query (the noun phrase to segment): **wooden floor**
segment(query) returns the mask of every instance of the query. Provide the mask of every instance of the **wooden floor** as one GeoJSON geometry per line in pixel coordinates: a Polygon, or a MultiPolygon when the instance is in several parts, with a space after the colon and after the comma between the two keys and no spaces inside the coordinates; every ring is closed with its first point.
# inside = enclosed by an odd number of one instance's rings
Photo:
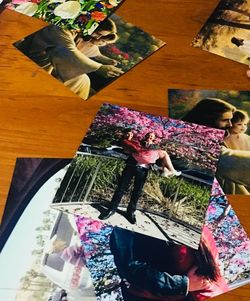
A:
{"type": "MultiPolygon", "coordinates": [[[[44,26],[44,22],[6,10],[0,15],[0,163],[0,212],[2,213],[12,175],[16,157],[72,157],[94,115],[101,103],[106,102],[127,106],[134,109],[138,109],[157,114],[167,115],[167,88],[246,90],[250,88],[250,81],[245,77],[246,66],[191,47],[191,41],[216,6],[218,1],[212,0],[185,0],[181,1],[173,0],[126,0],[117,13],[125,19],[166,42],[166,46],[93,97],[87,101],[83,101],[61,84],[16,50],[11,44],[16,41],[44,26]]],[[[230,197],[231,202],[249,235],[250,235],[250,199],[246,197],[230,197]]],[[[250,285],[248,285],[213,300],[239,301],[250,300],[250,285]]]]}

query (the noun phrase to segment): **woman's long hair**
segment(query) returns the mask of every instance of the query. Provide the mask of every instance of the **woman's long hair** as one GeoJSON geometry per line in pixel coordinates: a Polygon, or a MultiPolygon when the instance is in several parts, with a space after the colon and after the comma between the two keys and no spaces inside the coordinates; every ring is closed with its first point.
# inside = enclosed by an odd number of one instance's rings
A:
{"type": "Polygon", "coordinates": [[[198,250],[195,251],[195,263],[198,267],[197,271],[196,272],[197,275],[203,276],[209,280],[216,281],[221,274],[220,275],[220,270],[217,261],[218,254],[215,242],[210,231],[207,227],[203,227],[202,237],[199,246],[198,250]]]}

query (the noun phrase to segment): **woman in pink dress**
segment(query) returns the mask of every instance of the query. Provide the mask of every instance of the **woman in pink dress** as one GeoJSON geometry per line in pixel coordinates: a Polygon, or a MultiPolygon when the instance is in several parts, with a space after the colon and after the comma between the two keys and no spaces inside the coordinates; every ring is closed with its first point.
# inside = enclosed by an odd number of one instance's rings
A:
{"type": "Polygon", "coordinates": [[[155,142],[156,137],[154,132],[150,132],[145,135],[144,139],[140,142],[133,140],[134,134],[130,129],[125,135],[125,139],[122,140],[122,146],[126,154],[131,154],[133,158],[137,161],[139,165],[150,165],[155,164],[158,159],[162,160],[161,161],[161,167],[158,168],[162,170],[162,176],[167,177],[176,176],[180,176],[182,172],[175,170],[175,169],[169,156],[167,152],[158,148],[155,142]]]}

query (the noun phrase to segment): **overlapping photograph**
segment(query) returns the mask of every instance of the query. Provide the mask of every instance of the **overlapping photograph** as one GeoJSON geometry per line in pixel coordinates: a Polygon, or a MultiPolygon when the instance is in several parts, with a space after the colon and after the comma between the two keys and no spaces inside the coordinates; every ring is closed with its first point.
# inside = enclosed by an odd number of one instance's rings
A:
{"type": "Polygon", "coordinates": [[[250,195],[250,180],[249,176],[250,164],[250,134],[249,125],[250,103],[250,95],[249,91],[227,91],[205,90],[177,90],[171,89],[168,94],[169,108],[169,117],[176,118],[203,125],[226,130],[226,132],[218,165],[216,176],[223,190],[227,194],[237,194],[250,195]]]}
{"type": "Polygon", "coordinates": [[[197,249],[199,243],[201,230],[204,220],[204,215],[207,208],[217,163],[224,135],[224,131],[197,125],[160,116],[156,116],[122,107],[106,104],[101,107],[80,146],[75,157],[70,166],[53,201],[52,207],[70,213],[83,215],[91,218],[104,220],[108,223],[163,239],[170,237],[175,240],[191,246],[197,249]]]}
{"type": "Polygon", "coordinates": [[[5,7],[11,10],[36,18],[40,19],[65,29],[81,31],[84,36],[92,34],[101,22],[118,8],[125,0],[101,0],[103,1],[95,0],[32,0],[8,0],[4,1],[5,7]]]}
{"type": "Polygon", "coordinates": [[[136,65],[163,46],[165,43],[113,14],[111,17],[104,20],[92,35],[85,37],[81,31],[70,29],[63,29],[54,25],[48,26],[15,43],[14,46],[22,52],[46,71],[61,82],[85,101],[90,97],[136,65]]]}
{"type": "MultiPolygon", "coordinates": [[[[50,171],[53,170],[52,162],[47,159],[49,168],[46,173],[49,179],[37,190],[34,174],[29,178],[33,181],[25,181],[27,190],[32,189],[37,191],[32,199],[30,197],[27,207],[17,202],[12,206],[13,210],[24,207],[24,212],[18,220],[6,243],[1,251],[0,262],[0,269],[5,272],[0,275],[0,299],[7,301],[18,301],[31,300],[38,301],[42,300],[53,301],[85,300],[90,301],[95,301],[96,299],[92,278],[86,265],[84,250],[78,235],[74,217],[50,208],[50,204],[57,188],[67,169],[63,168],[50,177],[50,171]]],[[[22,183],[24,179],[20,178],[13,178],[12,184],[22,183]]],[[[31,175],[31,168],[23,172],[31,175]]],[[[26,166],[30,165],[31,161],[28,157],[26,166]]],[[[41,177],[42,172],[38,173],[41,177]]]]}
{"type": "Polygon", "coordinates": [[[250,0],[221,0],[215,10],[204,25],[192,43],[193,47],[197,47],[210,52],[241,63],[249,65],[250,63],[250,26],[249,22],[250,12],[250,0]]]}
{"type": "MultiPolygon", "coordinates": [[[[171,241],[164,241],[120,228],[92,221],[84,217],[78,216],[76,220],[79,233],[85,249],[86,262],[92,277],[96,292],[97,300],[141,301],[152,300],[205,300],[227,292],[250,282],[250,242],[234,211],[223,194],[211,195],[210,203],[207,211],[201,239],[198,250],[193,249],[181,244],[176,244],[171,241]]],[[[221,191],[220,187],[216,184],[217,190],[221,191]]]]}
{"type": "MultiPolygon", "coordinates": [[[[182,244],[177,243],[169,237],[161,240],[134,232],[83,216],[68,214],[51,208],[51,202],[59,185],[68,169],[67,160],[61,160],[61,169],[58,165],[58,159],[44,159],[27,158],[18,159],[11,185],[11,192],[7,200],[7,206],[11,202],[13,211],[23,210],[22,216],[8,223],[18,222],[1,251],[0,262],[0,269],[6,271],[0,275],[0,298],[7,301],[40,300],[56,301],[81,300],[93,301],[120,300],[138,301],[155,300],[202,300],[210,298],[249,283],[250,269],[250,248],[249,239],[246,234],[217,181],[214,181],[201,239],[197,250],[182,244]],[[21,185],[26,192],[19,201],[18,187],[21,185]],[[23,166],[24,177],[16,171],[23,166]],[[33,198],[29,191],[35,192],[33,198]],[[12,203],[12,199],[16,199],[16,203],[12,203]]],[[[8,218],[5,213],[3,223],[8,218]]]]}

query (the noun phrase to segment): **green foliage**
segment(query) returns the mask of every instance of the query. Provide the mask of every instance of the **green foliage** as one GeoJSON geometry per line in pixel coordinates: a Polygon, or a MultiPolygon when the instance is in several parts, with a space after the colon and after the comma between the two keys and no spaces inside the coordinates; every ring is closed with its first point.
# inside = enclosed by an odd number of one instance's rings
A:
{"type": "MultiPolygon", "coordinates": [[[[190,214],[195,221],[203,222],[204,213],[208,205],[210,191],[208,187],[204,187],[195,183],[190,182],[182,177],[165,178],[154,172],[150,171],[146,184],[144,188],[144,192],[140,199],[139,204],[141,208],[163,214],[168,214],[172,207],[174,207],[174,215],[188,222],[190,221],[190,214]],[[176,208],[178,206],[178,214],[176,208]]],[[[86,155],[75,158],[69,169],[66,180],[64,179],[62,184],[55,198],[55,202],[82,202],[87,192],[95,173],[96,175],[93,186],[86,200],[87,202],[104,201],[110,201],[117,186],[119,178],[125,166],[125,162],[121,159],[107,158],[103,157],[86,155]]],[[[132,187],[130,187],[124,197],[122,203],[126,206],[129,201],[129,194],[132,187]]]]}
{"type": "Polygon", "coordinates": [[[189,181],[182,177],[174,177],[166,179],[167,178],[162,177],[158,177],[158,181],[160,182],[161,189],[165,197],[170,197],[174,195],[176,191],[177,187],[179,187],[178,195],[178,199],[183,199],[183,198],[188,196],[187,201],[188,205],[193,205],[196,209],[200,209],[204,207],[205,206],[207,208],[210,195],[210,190],[208,187],[200,185],[196,183],[193,183],[189,181]]]}
{"type": "Polygon", "coordinates": [[[126,22],[119,17],[114,14],[111,18],[116,24],[117,28],[118,40],[114,43],[101,48],[101,52],[105,55],[118,61],[118,65],[123,71],[127,71],[135,65],[154,52],[160,47],[164,44],[162,41],[147,33],[130,23],[126,22]]]}
{"type": "Polygon", "coordinates": [[[125,164],[123,160],[118,160],[110,158],[105,158],[94,156],[77,156],[72,162],[65,177],[64,178],[60,187],[55,197],[54,202],[60,202],[63,197],[63,202],[79,202],[79,198],[84,198],[86,192],[97,167],[101,161],[101,167],[95,179],[94,184],[93,190],[101,195],[103,194],[103,198],[105,199],[105,192],[106,188],[114,190],[117,184],[118,175],[121,174],[125,164]],[[68,185],[69,181],[71,183],[68,185]]]}
{"type": "Polygon", "coordinates": [[[135,26],[130,23],[128,23],[117,17],[114,16],[117,27],[118,32],[118,36],[120,37],[116,43],[116,45],[120,50],[126,52],[124,53],[129,53],[129,50],[133,49],[134,54],[133,55],[135,59],[139,57],[144,57],[148,55],[154,51],[158,49],[158,47],[162,45],[162,42],[158,40],[153,36],[143,31],[139,28],[135,26]]]}
{"type": "Polygon", "coordinates": [[[96,167],[99,162],[101,162],[101,168],[97,175],[96,179],[95,180],[95,189],[103,189],[108,186],[113,188],[116,186],[117,182],[118,175],[121,174],[125,164],[123,160],[118,160],[111,158],[104,158],[92,156],[81,157],[81,156],[76,158],[76,168],[78,175],[82,172],[84,168],[86,173],[90,173],[93,168],[96,167]]]}

